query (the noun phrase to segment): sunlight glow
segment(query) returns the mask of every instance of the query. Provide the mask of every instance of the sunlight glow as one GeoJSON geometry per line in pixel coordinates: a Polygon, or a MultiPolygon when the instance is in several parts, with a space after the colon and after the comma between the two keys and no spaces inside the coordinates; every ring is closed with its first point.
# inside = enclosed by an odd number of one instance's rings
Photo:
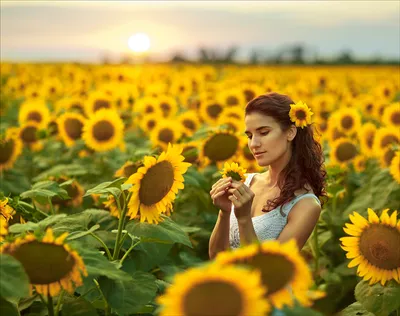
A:
{"type": "Polygon", "coordinates": [[[133,51],[139,53],[148,51],[150,47],[150,40],[147,34],[143,33],[136,33],[129,38],[128,43],[129,48],[133,51]]]}

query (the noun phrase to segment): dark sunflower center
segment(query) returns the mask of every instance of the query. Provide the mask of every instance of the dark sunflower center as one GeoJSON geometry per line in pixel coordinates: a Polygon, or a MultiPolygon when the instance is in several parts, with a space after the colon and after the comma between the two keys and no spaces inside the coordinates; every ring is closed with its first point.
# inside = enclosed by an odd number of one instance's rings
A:
{"type": "Polygon", "coordinates": [[[155,120],[150,120],[148,121],[147,122],[147,127],[150,129],[148,130],[152,130],[155,126],[156,124],[155,120]]]}
{"type": "Polygon", "coordinates": [[[182,120],[184,121],[182,122],[184,126],[192,131],[195,131],[196,127],[195,123],[192,120],[188,119],[184,119],[186,120],[182,120]]]}
{"type": "Polygon", "coordinates": [[[14,140],[10,139],[9,140],[2,142],[0,142],[0,164],[3,164],[8,162],[12,156],[12,155],[14,151],[14,140]]]}
{"type": "Polygon", "coordinates": [[[138,168],[135,164],[130,164],[126,166],[125,166],[123,170],[123,173],[125,177],[129,177],[130,176],[136,172],[138,168]]]}
{"type": "Polygon", "coordinates": [[[324,118],[322,119],[327,120],[329,118],[330,114],[330,112],[328,111],[321,111],[320,114],[321,118],[324,118]]]}
{"type": "Polygon", "coordinates": [[[386,97],[390,96],[390,90],[387,88],[384,89],[384,94],[386,97]]]}
{"type": "Polygon", "coordinates": [[[326,121],[322,121],[319,125],[319,129],[321,132],[325,132],[326,131],[328,127],[328,123],[326,121]]]}
{"type": "Polygon", "coordinates": [[[341,121],[342,125],[341,123],[342,127],[346,130],[350,130],[353,127],[354,123],[354,121],[352,117],[350,116],[345,116],[341,121]]]}
{"type": "Polygon", "coordinates": [[[204,155],[212,161],[223,161],[228,159],[233,156],[236,152],[239,144],[239,140],[236,136],[228,134],[221,133],[212,136],[206,143],[204,146],[204,155]]]}
{"type": "Polygon", "coordinates": [[[83,106],[79,103],[74,103],[69,107],[73,110],[75,110],[80,113],[83,113],[83,106]]]}
{"type": "Polygon", "coordinates": [[[74,258],[65,250],[63,246],[44,243],[37,241],[33,241],[22,245],[15,251],[11,255],[21,262],[32,284],[50,284],[61,280],[71,272],[75,264],[74,258]]]}
{"type": "Polygon", "coordinates": [[[387,149],[389,150],[386,150],[383,157],[385,164],[385,165],[387,168],[390,164],[395,155],[395,152],[391,149],[387,149]]]}
{"type": "Polygon", "coordinates": [[[79,120],[75,118],[67,118],[64,123],[64,127],[65,131],[69,138],[73,139],[74,140],[81,138],[83,126],[83,123],[79,120]]]}
{"type": "Polygon", "coordinates": [[[383,148],[390,144],[394,143],[398,141],[396,136],[392,135],[386,135],[386,136],[382,138],[381,143],[381,148],[383,148]]]}
{"type": "Polygon", "coordinates": [[[390,119],[393,124],[397,126],[400,125],[400,112],[394,112],[393,114],[392,112],[391,118],[392,119],[390,119]]]}
{"type": "Polygon", "coordinates": [[[345,162],[352,159],[356,156],[357,152],[355,145],[349,142],[346,142],[339,145],[336,151],[336,155],[337,159],[341,162],[345,162]]]}
{"type": "Polygon", "coordinates": [[[21,131],[21,138],[24,143],[33,143],[37,141],[36,134],[37,128],[33,126],[28,126],[21,131]]]}
{"type": "Polygon", "coordinates": [[[368,103],[366,107],[367,113],[371,113],[373,109],[373,104],[369,103],[369,105],[368,103]]]}
{"type": "Polygon", "coordinates": [[[154,111],[154,107],[151,105],[147,105],[144,111],[146,113],[153,113],[154,111]]]}
{"type": "Polygon", "coordinates": [[[102,99],[99,99],[95,101],[93,107],[93,111],[95,112],[99,110],[99,109],[106,108],[106,109],[110,108],[110,102],[106,100],[102,99]]]}
{"type": "Polygon", "coordinates": [[[228,96],[226,100],[227,104],[227,105],[231,106],[240,104],[239,103],[239,101],[237,97],[233,96],[228,96]]]}
{"type": "Polygon", "coordinates": [[[222,107],[218,104],[212,104],[208,106],[207,107],[207,113],[211,118],[215,119],[219,116],[222,111],[222,107]]]}
{"type": "Polygon", "coordinates": [[[93,132],[93,136],[97,141],[104,142],[109,141],[114,135],[115,130],[113,124],[108,121],[104,120],[95,123],[92,130],[93,132]]]}
{"type": "Polygon", "coordinates": [[[56,122],[55,121],[51,121],[48,125],[48,130],[49,128],[50,135],[54,136],[54,135],[58,134],[58,126],[56,122]]]}
{"type": "Polygon", "coordinates": [[[235,118],[240,120],[241,118],[241,116],[239,114],[235,113],[229,113],[228,117],[230,117],[235,118]]]}
{"type": "Polygon", "coordinates": [[[30,112],[27,117],[27,120],[31,121],[35,121],[40,123],[42,120],[42,116],[39,112],[33,111],[34,112],[30,112]]]}
{"type": "Polygon", "coordinates": [[[294,277],[295,271],[295,267],[291,261],[289,261],[284,255],[270,253],[264,254],[259,253],[250,259],[246,263],[250,265],[256,269],[261,271],[263,284],[267,287],[268,291],[268,296],[282,289],[288,285],[294,277]]]}
{"type": "Polygon", "coordinates": [[[185,158],[185,162],[193,163],[197,160],[198,156],[198,151],[196,147],[192,146],[188,146],[183,149],[182,154],[185,158]]]}
{"type": "Polygon", "coordinates": [[[304,110],[300,109],[296,111],[295,114],[296,118],[300,120],[304,120],[306,118],[306,114],[304,110]]]}
{"type": "Polygon", "coordinates": [[[374,141],[374,137],[375,133],[373,132],[371,132],[366,135],[366,144],[369,149],[372,149],[374,141]]]}
{"type": "Polygon", "coordinates": [[[250,90],[246,90],[248,89],[244,90],[245,98],[246,98],[246,102],[248,102],[252,100],[255,96],[255,95],[254,91],[250,90]]]}
{"type": "Polygon", "coordinates": [[[364,230],[360,237],[360,250],[363,256],[372,264],[379,268],[387,270],[395,269],[400,267],[400,232],[395,228],[378,224],[374,224],[364,230]]]}
{"type": "Polygon", "coordinates": [[[183,298],[183,305],[184,315],[197,316],[224,316],[231,315],[229,316],[241,315],[244,303],[241,292],[233,285],[222,281],[206,281],[203,283],[194,285],[186,294],[183,298]]]}
{"type": "Polygon", "coordinates": [[[168,116],[171,110],[171,106],[167,103],[166,102],[162,102],[160,105],[161,108],[163,112],[164,116],[168,116]]]}
{"type": "Polygon", "coordinates": [[[139,194],[140,202],[145,205],[149,206],[159,202],[166,196],[172,187],[174,182],[174,169],[172,165],[169,161],[161,161],[149,169],[148,170],[141,181],[140,185],[139,194]]]}
{"type": "Polygon", "coordinates": [[[173,142],[174,138],[174,134],[172,130],[167,128],[162,128],[164,129],[161,129],[158,135],[158,139],[163,142],[166,143],[173,142]]]}

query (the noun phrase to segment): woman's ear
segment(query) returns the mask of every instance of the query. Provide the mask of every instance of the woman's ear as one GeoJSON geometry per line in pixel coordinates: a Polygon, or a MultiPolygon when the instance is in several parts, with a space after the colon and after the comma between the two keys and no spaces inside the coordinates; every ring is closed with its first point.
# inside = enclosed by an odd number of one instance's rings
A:
{"type": "Polygon", "coordinates": [[[293,141],[293,140],[295,137],[297,133],[297,127],[295,125],[291,125],[291,126],[288,131],[287,133],[287,137],[288,141],[293,141]]]}

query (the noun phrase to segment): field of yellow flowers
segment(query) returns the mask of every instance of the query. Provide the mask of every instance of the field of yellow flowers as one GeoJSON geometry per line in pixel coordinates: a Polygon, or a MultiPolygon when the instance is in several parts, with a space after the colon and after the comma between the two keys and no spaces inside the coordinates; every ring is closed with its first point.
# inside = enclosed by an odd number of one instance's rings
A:
{"type": "Polygon", "coordinates": [[[96,65],[72,64],[17,64],[1,63],[0,150],[0,315],[343,315],[400,316],[400,223],[397,212],[400,206],[400,80],[398,67],[347,67],[207,65],[96,65]],[[249,150],[244,132],[244,105],[255,96],[272,91],[287,94],[294,100],[305,102],[313,112],[313,126],[324,149],[328,197],[315,230],[301,252],[292,241],[281,245],[274,240],[222,253],[214,260],[208,260],[208,241],[218,213],[209,196],[210,187],[220,178],[224,164],[234,162],[251,172],[261,171],[249,150]]]}

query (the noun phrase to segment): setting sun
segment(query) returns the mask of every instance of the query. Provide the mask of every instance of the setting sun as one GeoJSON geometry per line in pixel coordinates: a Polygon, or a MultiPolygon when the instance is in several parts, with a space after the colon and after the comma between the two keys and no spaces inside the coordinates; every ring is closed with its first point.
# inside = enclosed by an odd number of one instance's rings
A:
{"type": "Polygon", "coordinates": [[[136,33],[129,38],[128,43],[129,48],[133,51],[139,53],[148,51],[150,47],[150,40],[147,34],[143,33],[136,33]]]}

